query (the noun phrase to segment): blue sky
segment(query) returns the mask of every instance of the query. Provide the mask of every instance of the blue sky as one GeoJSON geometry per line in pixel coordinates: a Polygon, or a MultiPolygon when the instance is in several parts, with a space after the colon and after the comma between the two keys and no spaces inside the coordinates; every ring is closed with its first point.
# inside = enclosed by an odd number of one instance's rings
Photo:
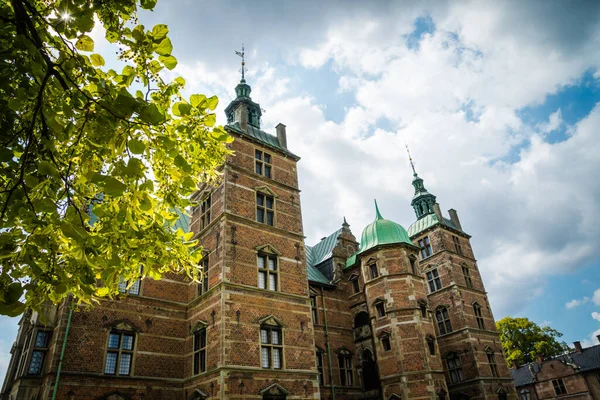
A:
{"type": "MultiPolygon", "coordinates": [[[[465,230],[473,236],[472,243],[496,319],[506,316],[525,316],[563,332],[565,341],[583,340],[585,345],[593,345],[600,326],[600,277],[600,178],[600,143],[597,132],[600,125],[600,8],[597,2],[544,1],[470,2],[379,2],[339,1],[269,2],[160,0],[155,11],[142,13],[140,19],[148,28],[157,23],[168,23],[179,66],[169,76],[184,76],[189,93],[217,94],[221,100],[217,112],[221,123],[225,123],[223,110],[234,94],[233,89],[239,80],[239,60],[234,53],[245,42],[252,97],[265,109],[261,126],[270,133],[279,122],[287,124],[289,149],[302,157],[299,167],[305,234],[310,245],[339,228],[345,215],[356,237],[374,217],[372,199],[377,197],[382,215],[407,227],[416,219],[409,204],[412,196],[411,174],[403,144],[408,144],[427,188],[436,195],[442,209],[457,208],[465,230]]],[[[0,369],[5,368],[17,321],[4,318],[0,341],[0,369]]],[[[103,33],[96,31],[95,42],[110,66],[112,49],[102,42],[103,33]]]]}

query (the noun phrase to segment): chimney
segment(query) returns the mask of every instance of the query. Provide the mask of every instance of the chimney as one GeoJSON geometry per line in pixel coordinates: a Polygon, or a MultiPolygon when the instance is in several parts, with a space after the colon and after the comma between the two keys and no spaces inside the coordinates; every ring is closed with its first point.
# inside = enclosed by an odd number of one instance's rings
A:
{"type": "Polygon", "coordinates": [[[248,110],[245,104],[241,103],[237,106],[237,107],[234,112],[234,122],[239,122],[240,126],[240,127],[243,131],[247,131],[248,123],[248,110]]]}
{"type": "Polygon", "coordinates": [[[286,126],[284,124],[280,123],[276,126],[276,131],[278,140],[281,147],[287,149],[287,147],[286,126]]]}
{"type": "Polygon", "coordinates": [[[439,218],[437,219],[441,222],[443,221],[443,217],[442,216],[440,207],[438,203],[434,203],[433,208],[435,215],[439,218]]]}
{"type": "Polygon", "coordinates": [[[576,352],[581,353],[582,351],[582,347],[580,341],[576,341],[574,342],[573,342],[576,352]]]}
{"type": "Polygon", "coordinates": [[[462,228],[456,210],[452,209],[451,208],[448,212],[450,216],[450,218],[453,223],[458,229],[462,230],[462,228]]]}
{"type": "Polygon", "coordinates": [[[600,335],[597,335],[596,337],[599,342],[600,342],[600,335]]]}

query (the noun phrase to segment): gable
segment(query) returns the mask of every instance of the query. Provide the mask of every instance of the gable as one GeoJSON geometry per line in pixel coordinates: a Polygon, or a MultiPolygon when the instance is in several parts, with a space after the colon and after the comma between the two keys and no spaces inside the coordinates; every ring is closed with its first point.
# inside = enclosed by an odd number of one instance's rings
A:
{"type": "Polygon", "coordinates": [[[273,245],[269,244],[265,244],[258,246],[254,247],[255,251],[263,253],[274,254],[280,257],[282,253],[276,249],[273,245]]]}
{"type": "Polygon", "coordinates": [[[280,320],[276,317],[271,314],[263,318],[258,321],[260,325],[266,325],[282,327],[283,325],[280,320]]]}

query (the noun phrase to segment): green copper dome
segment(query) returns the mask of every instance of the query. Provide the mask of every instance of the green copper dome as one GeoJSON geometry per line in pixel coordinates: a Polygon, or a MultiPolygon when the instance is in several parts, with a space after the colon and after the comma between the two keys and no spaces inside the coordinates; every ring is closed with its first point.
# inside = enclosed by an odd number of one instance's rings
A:
{"type": "Polygon", "coordinates": [[[413,244],[410,239],[406,230],[401,225],[383,218],[380,213],[376,202],[375,200],[376,215],[376,219],[363,230],[360,244],[359,253],[366,251],[379,245],[399,243],[413,244]]]}

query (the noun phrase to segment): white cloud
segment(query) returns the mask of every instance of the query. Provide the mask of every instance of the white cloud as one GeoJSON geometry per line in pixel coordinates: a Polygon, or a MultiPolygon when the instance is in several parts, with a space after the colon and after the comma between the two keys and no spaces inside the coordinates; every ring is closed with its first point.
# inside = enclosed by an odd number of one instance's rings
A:
{"type": "Polygon", "coordinates": [[[574,299],[565,304],[566,309],[571,309],[579,306],[583,303],[582,300],[574,299]]]}
{"type": "Polygon", "coordinates": [[[550,115],[548,122],[542,123],[538,125],[538,129],[543,133],[549,133],[555,131],[562,126],[564,122],[562,118],[562,114],[560,109],[550,115]]]}
{"type": "Polygon", "coordinates": [[[600,343],[597,337],[600,333],[600,329],[599,329],[595,331],[591,333],[590,333],[588,337],[581,340],[581,346],[585,348],[597,345],[600,343]]]}
{"type": "Polygon", "coordinates": [[[596,312],[592,312],[592,315],[591,313],[592,318],[599,322],[600,322],[600,313],[596,312]]]}
{"type": "Polygon", "coordinates": [[[600,306],[600,289],[598,289],[594,291],[593,295],[592,300],[595,305],[600,306]]]}

